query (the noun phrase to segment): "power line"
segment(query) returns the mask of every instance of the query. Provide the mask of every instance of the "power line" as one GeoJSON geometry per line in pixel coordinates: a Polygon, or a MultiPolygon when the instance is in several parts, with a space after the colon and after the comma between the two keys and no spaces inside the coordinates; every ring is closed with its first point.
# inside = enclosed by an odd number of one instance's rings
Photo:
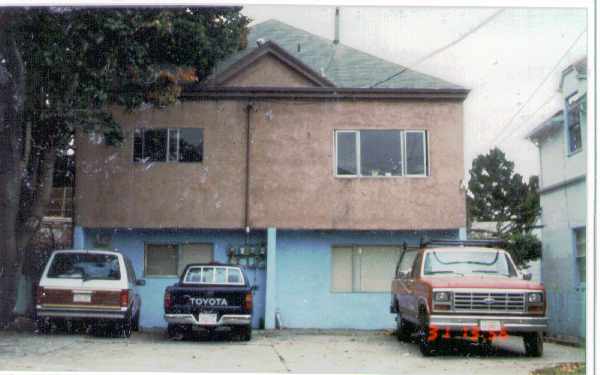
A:
{"type": "Polygon", "coordinates": [[[381,84],[389,81],[395,78],[400,75],[407,70],[411,69],[420,64],[424,61],[430,58],[435,55],[440,53],[464,40],[465,38],[474,33],[491,21],[493,19],[497,17],[500,13],[504,12],[504,8],[495,12],[490,16],[485,19],[480,23],[476,26],[465,33],[455,40],[435,50],[420,59],[409,67],[405,67],[398,72],[370,86],[371,89],[381,84]]]}
{"type": "Polygon", "coordinates": [[[505,141],[507,137],[511,135],[514,129],[505,134],[504,134],[507,130],[511,124],[519,114],[535,96],[539,90],[552,75],[557,68],[561,65],[562,61],[568,54],[576,45],[579,40],[586,32],[588,28],[585,28],[576,38],[568,48],[559,59],[557,62],[540,83],[533,91],[527,99],[524,104],[520,106],[517,110],[506,123],[494,139],[500,139],[496,144],[499,145],[505,141]]]}

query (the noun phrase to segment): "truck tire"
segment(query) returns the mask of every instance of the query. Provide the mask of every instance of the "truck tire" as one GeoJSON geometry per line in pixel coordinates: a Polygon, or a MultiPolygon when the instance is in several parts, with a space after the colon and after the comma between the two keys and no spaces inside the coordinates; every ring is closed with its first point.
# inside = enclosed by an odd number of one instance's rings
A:
{"type": "Polygon", "coordinates": [[[50,333],[51,329],[51,325],[50,320],[42,317],[38,317],[36,320],[36,326],[38,335],[39,334],[46,334],[50,333]]]}
{"type": "Polygon", "coordinates": [[[405,342],[410,340],[413,329],[412,325],[401,317],[401,314],[398,313],[396,319],[397,325],[396,334],[397,340],[402,342],[403,341],[405,342]]]}
{"type": "Polygon", "coordinates": [[[528,333],[523,336],[523,339],[525,350],[526,355],[530,357],[541,357],[543,354],[543,339],[542,334],[538,332],[528,333]]]}
{"type": "Polygon", "coordinates": [[[250,341],[252,336],[252,328],[249,324],[248,326],[242,326],[238,328],[238,331],[240,338],[241,341],[250,341]]]}
{"type": "Polygon", "coordinates": [[[421,311],[419,317],[418,337],[419,349],[423,356],[428,357],[433,355],[437,349],[437,339],[433,341],[429,341],[429,319],[427,315],[426,311],[421,311]]]}

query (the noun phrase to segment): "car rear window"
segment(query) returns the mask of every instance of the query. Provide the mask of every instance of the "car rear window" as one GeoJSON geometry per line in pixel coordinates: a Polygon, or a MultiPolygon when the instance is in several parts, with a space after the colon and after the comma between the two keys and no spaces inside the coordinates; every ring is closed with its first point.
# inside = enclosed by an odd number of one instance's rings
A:
{"type": "Polygon", "coordinates": [[[59,253],[54,256],[53,260],[46,277],[51,278],[88,279],[120,280],[121,276],[119,261],[117,255],[103,254],[79,253],[67,254],[69,253],[59,253]]]}
{"type": "Polygon", "coordinates": [[[184,283],[189,284],[210,284],[233,285],[243,285],[244,282],[240,268],[231,267],[207,266],[199,266],[197,267],[190,267],[187,272],[184,278],[184,283]]]}

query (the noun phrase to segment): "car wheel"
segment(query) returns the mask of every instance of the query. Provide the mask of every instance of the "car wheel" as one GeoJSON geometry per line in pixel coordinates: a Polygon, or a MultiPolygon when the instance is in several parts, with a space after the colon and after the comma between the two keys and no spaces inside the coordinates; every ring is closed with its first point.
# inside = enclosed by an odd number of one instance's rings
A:
{"type": "Polygon", "coordinates": [[[523,336],[525,351],[526,355],[532,357],[541,357],[543,354],[543,338],[541,333],[536,332],[534,333],[529,333],[523,336]]]}
{"type": "Polygon", "coordinates": [[[40,334],[46,334],[50,333],[51,329],[51,325],[48,318],[37,318],[36,323],[37,333],[40,334]]]}
{"type": "Polygon", "coordinates": [[[250,341],[252,336],[252,328],[249,324],[248,326],[243,326],[238,328],[238,331],[240,338],[241,341],[250,341]]]}
{"type": "Polygon", "coordinates": [[[411,337],[412,331],[412,327],[409,322],[403,319],[400,314],[397,314],[397,318],[396,319],[397,323],[396,336],[399,342],[400,341],[409,341],[411,337]]]}
{"type": "Polygon", "coordinates": [[[139,330],[139,329],[140,311],[138,310],[132,323],[132,330],[138,332],[139,330]]]}
{"type": "Polygon", "coordinates": [[[183,337],[183,327],[180,326],[175,324],[168,324],[167,329],[167,335],[169,339],[176,339],[181,340],[183,337]]]}
{"type": "Polygon", "coordinates": [[[426,313],[422,312],[420,316],[420,322],[418,330],[418,338],[419,348],[422,355],[427,357],[433,355],[437,348],[437,339],[433,341],[429,340],[429,319],[426,313]]]}

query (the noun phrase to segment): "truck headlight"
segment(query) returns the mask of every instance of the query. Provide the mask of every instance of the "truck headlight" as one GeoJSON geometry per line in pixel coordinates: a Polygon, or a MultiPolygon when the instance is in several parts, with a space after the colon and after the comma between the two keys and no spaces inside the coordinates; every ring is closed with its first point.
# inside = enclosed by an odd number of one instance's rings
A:
{"type": "Polygon", "coordinates": [[[441,291],[439,292],[434,292],[433,297],[434,302],[449,302],[451,297],[451,292],[441,291]]]}
{"type": "Polygon", "coordinates": [[[544,298],[544,297],[543,293],[539,292],[534,292],[536,293],[528,293],[527,298],[527,302],[530,304],[539,304],[543,302],[544,298]]]}

